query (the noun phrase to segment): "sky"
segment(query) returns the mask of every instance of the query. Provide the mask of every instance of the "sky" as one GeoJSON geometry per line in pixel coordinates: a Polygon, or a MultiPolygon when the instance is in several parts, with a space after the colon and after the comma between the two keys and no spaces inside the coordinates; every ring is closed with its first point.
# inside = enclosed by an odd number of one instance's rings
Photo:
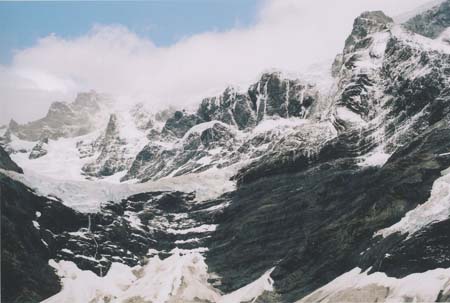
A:
{"type": "Polygon", "coordinates": [[[161,0],[157,1],[124,1],[0,2],[0,124],[6,123],[12,118],[21,123],[43,117],[52,101],[72,101],[77,92],[92,89],[113,95],[121,103],[143,102],[153,108],[161,108],[167,106],[188,107],[200,102],[203,97],[221,92],[228,85],[244,86],[256,80],[262,72],[274,69],[300,74],[327,70],[334,56],[341,51],[346,37],[350,32],[354,18],[365,10],[382,10],[388,15],[397,16],[429,2],[428,0],[197,0],[161,0]]]}

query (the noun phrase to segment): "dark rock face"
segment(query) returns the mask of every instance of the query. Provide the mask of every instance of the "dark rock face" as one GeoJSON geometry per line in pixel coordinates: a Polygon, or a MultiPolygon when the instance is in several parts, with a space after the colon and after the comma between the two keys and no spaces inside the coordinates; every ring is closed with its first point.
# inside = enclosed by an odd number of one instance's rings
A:
{"type": "Polygon", "coordinates": [[[57,233],[59,229],[69,230],[78,224],[78,217],[74,211],[64,206],[59,202],[35,195],[32,190],[0,173],[1,222],[2,226],[1,248],[2,274],[2,289],[1,296],[2,302],[38,302],[58,292],[60,288],[59,279],[48,264],[48,260],[54,256],[52,241],[52,233],[57,233]],[[48,211],[56,216],[46,217],[48,211]]]}
{"type": "Polygon", "coordinates": [[[80,269],[92,271],[101,276],[107,273],[112,262],[118,262],[132,266],[143,263],[148,255],[149,249],[157,250],[161,258],[170,255],[170,251],[176,247],[180,249],[189,249],[193,247],[206,246],[211,232],[194,229],[203,224],[212,224],[221,209],[216,207],[221,204],[223,200],[212,201],[199,204],[194,201],[196,195],[177,192],[162,192],[142,193],[127,198],[118,203],[110,202],[102,203],[100,211],[94,214],[79,213],[65,206],[57,199],[37,196],[33,191],[20,183],[0,173],[0,185],[2,216],[2,249],[1,253],[2,267],[2,302],[39,302],[61,290],[59,280],[54,271],[48,264],[48,259],[73,261],[80,269]],[[184,241],[194,237],[196,241],[184,241]]]}
{"type": "Polygon", "coordinates": [[[410,30],[421,35],[431,38],[435,38],[439,36],[446,28],[450,27],[450,1],[446,0],[441,4],[437,6],[432,9],[413,17],[404,24],[405,27],[410,30]]]}
{"type": "MultiPolygon", "coordinates": [[[[446,123],[440,123],[397,152],[382,168],[359,169],[351,158],[328,161],[322,164],[313,165],[299,172],[266,177],[241,186],[230,198],[231,204],[218,219],[219,227],[213,235],[207,261],[211,272],[217,272],[222,278],[222,290],[228,291],[238,288],[260,276],[268,268],[277,266],[272,275],[275,281],[276,291],[283,299],[277,302],[293,302],[356,266],[379,264],[384,255],[377,251],[368,262],[370,254],[359,255],[369,247],[372,251],[372,236],[378,230],[396,222],[408,211],[428,199],[431,186],[442,170],[450,166],[450,158],[436,156],[450,148],[450,129],[446,123]]],[[[414,259],[415,251],[417,257],[424,253],[430,245],[443,239],[437,232],[434,238],[411,241],[404,250],[401,244],[404,237],[396,236],[387,248],[375,243],[388,252],[399,255],[396,265],[388,273],[395,272],[394,276],[403,276],[448,264],[446,260],[450,257],[445,243],[435,248],[436,260],[408,266],[414,259]],[[406,253],[408,247],[411,251],[407,259],[399,256],[406,253]]]]}
{"type": "Polygon", "coordinates": [[[230,87],[226,89],[222,95],[218,97],[207,98],[203,100],[198,110],[198,115],[205,121],[218,120],[230,125],[236,126],[240,129],[244,129],[254,127],[256,124],[256,117],[255,113],[256,111],[255,104],[252,102],[247,94],[240,94],[230,87]]]}
{"type": "Polygon", "coordinates": [[[316,102],[319,97],[318,93],[312,85],[303,83],[298,80],[287,79],[282,77],[281,72],[265,73],[258,82],[250,86],[247,93],[238,93],[232,88],[227,88],[221,96],[204,99],[201,104],[198,110],[198,115],[206,121],[218,120],[230,125],[236,126],[240,129],[250,129],[254,127],[265,118],[272,117],[280,117],[284,118],[293,117],[305,118],[312,104],[316,102]]]}
{"type": "Polygon", "coordinates": [[[155,143],[150,143],[145,146],[143,150],[139,152],[123,180],[133,179],[135,178],[141,180],[142,182],[163,177],[171,174],[177,176],[192,172],[198,172],[210,167],[210,163],[221,161],[224,165],[228,163],[223,157],[228,156],[233,162],[232,154],[237,142],[235,135],[228,125],[218,121],[207,122],[190,129],[184,136],[182,140],[171,148],[167,148],[155,143]],[[201,161],[202,157],[205,161],[201,161]],[[217,149],[220,152],[216,153],[217,149]]]}
{"type": "Polygon", "coordinates": [[[8,153],[0,146],[0,168],[2,169],[14,171],[19,173],[23,173],[23,171],[15,162],[11,160],[8,153]]]}
{"type": "Polygon", "coordinates": [[[290,141],[282,133],[263,133],[247,139],[241,139],[242,135],[238,137],[232,127],[250,133],[263,119],[271,119],[295,117],[300,118],[306,118],[311,108],[319,100],[319,93],[313,85],[303,83],[299,80],[295,80],[284,78],[281,73],[274,72],[263,75],[259,81],[251,86],[246,93],[240,93],[232,88],[227,88],[221,96],[204,99],[198,109],[196,114],[189,114],[179,111],[168,119],[160,135],[152,132],[149,137],[151,141],[136,157],[126,175],[122,180],[137,179],[144,181],[164,177],[176,171],[175,176],[202,171],[215,166],[222,168],[233,164],[248,157],[251,158],[260,156],[265,152],[264,145],[274,153],[279,152],[282,146],[290,146],[291,150],[302,134],[301,132],[290,141]],[[163,145],[157,143],[161,138],[175,144],[163,145]],[[207,127],[200,131],[194,130],[198,128],[207,127]],[[231,126],[231,128],[219,123],[231,126]]]}
{"type": "Polygon", "coordinates": [[[196,115],[192,114],[187,114],[181,111],[176,111],[173,116],[167,120],[165,125],[162,131],[162,134],[168,136],[173,136],[177,138],[182,138],[187,131],[194,126],[203,122],[201,118],[196,115]]]}
{"type": "Polygon", "coordinates": [[[48,138],[43,138],[33,147],[29,155],[29,159],[36,159],[46,155],[48,151],[47,150],[48,138]]]}
{"type": "Polygon", "coordinates": [[[10,122],[9,131],[21,139],[31,141],[37,141],[43,138],[57,139],[61,137],[72,137],[86,134],[93,130],[95,119],[95,115],[100,111],[101,105],[104,101],[105,97],[93,92],[78,94],[74,102],[70,103],[58,102],[54,102],[50,107],[46,117],[23,125],[20,125],[13,120],[10,122]]]}
{"type": "Polygon", "coordinates": [[[257,122],[261,121],[266,116],[279,116],[284,118],[293,117],[303,118],[307,115],[307,111],[312,104],[317,101],[318,95],[313,86],[305,84],[295,80],[283,79],[279,73],[272,73],[270,74],[264,74],[259,82],[251,86],[248,92],[251,100],[256,107],[257,115],[257,122]]]}
{"type": "Polygon", "coordinates": [[[393,23],[393,19],[387,16],[381,11],[374,11],[372,12],[365,12],[355,19],[352,32],[345,42],[344,54],[345,53],[353,52],[359,49],[363,49],[367,47],[371,42],[369,35],[375,33],[387,30],[389,29],[389,24],[393,23]]]}
{"type": "Polygon", "coordinates": [[[196,195],[177,192],[153,192],[135,195],[123,200],[119,203],[106,202],[102,204],[100,212],[93,214],[86,214],[82,216],[86,224],[75,233],[68,231],[61,231],[55,238],[56,260],[70,260],[77,264],[79,268],[92,271],[99,275],[105,275],[109,269],[112,262],[119,262],[131,266],[140,265],[148,255],[149,249],[159,251],[162,258],[168,256],[170,251],[176,247],[183,249],[187,249],[193,245],[202,245],[211,233],[201,233],[194,231],[177,234],[172,231],[180,228],[187,229],[200,225],[202,221],[207,222],[212,220],[211,213],[206,213],[206,209],[216,204],[207,203],[199,207],[193,201],[196,195]],[[199,241],[195,243],[175,243],[175,241],[188,239],[194,237],[199,241]],[[186,217],[177,215],[186,213],[186,217]]]}
{"type": "Polygon", "coordinates": [[[313,153],[296,153],[290,150],[260,158],[241,170],[236,177],[240,185],[237,191],[229,195],[230,205],[218,219],[219,227],[213,235],[207,261],[210,271],[218,273],[222,278],[222,289],[227,292],[236,289],[257,278],[268,268],[277,266],[271,276],[275,280],[276,298],[272,302],[293,302],[355,267],[385,272],[390,276],[399,277],[436,268],[449,267],[449,242],[444,231],[449,222],[445,221],[429,226],[405,241],[406,235],[394,234],[385,239],[373,238],[375,232],[399,221],[405,213],[428,199],[432,184],[450,164],[450,158],[438,155],[447,153],[450,148],[449,79],[448,71],[450,59],[446,53],[424,48],[412,41],[403,40],[389,32],[390,19],[378,13],[362,15],[355,23],[356,27],[347,41],[344,53],[335,64],[334,72],[338,82],[338,89],[335,97],[336,107],[342,106],[361,117],[356,127],[339,120],[339,114],[334,122],[339,135],[321,144],[313,153]],[[360,168],[358,158],[380,146],[392,154],[386,164],[381,167],[360,168]],[[372,44],[385,41],[387,45],[381,54],[372,44]],[[359,62],[372,59],[373,68],[360,68],[359,62]]]}

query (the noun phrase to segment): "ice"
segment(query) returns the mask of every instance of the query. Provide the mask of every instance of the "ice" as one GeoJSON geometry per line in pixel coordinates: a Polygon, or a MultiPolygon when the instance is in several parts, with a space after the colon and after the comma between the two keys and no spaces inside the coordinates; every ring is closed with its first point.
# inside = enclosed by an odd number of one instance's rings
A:
{"type": "Polygon", "coordinates": [[[381,230],[375,233],[375,236],[379,235],[386,237],[397,232],[404,234],[408,233],[408,237],[420,230],[427,225],[445,220],[450,217],[450,168],[442,172],[443,175],[434,182],[430,196],[428,200],[414,209],[405,214],[405,216],[397,223],[391,226],[381,230]]]}
{"type": "Polygon", "coordinates": [[[195,192],[197,201],[199,202],[217,197],[226,192],[234,190],[235,186],[235,181],[229,180],[239,167],[231,166],[223,169],[218,169],[214,168],[201,173],[195,173],[174,177],[163,178],[156,181],[152,181],[137,184],[125,183],[116,184],[99,180],[95,182],[84,180],[79,181],[59,179],[43,176],[32,171],[24,169],[24,174],[20,174],[10,171],[0,169],[0,172],[36,190],[38,194],[46,196],[52,195],[61,199],[64,204],[77,210],[83,212],[95,212],[99,210],[101,202],[112,201],[120,202],[119,201],[132,195],[144,192],[167,191],[195,192]]]}
{"type": "Polygon", "coordinates": [[[139,303],[150,302],[154,303],[177,302],[205,302],[232,303],[246,302],[254,300],[264,292],[273,290],[273,280],[269,277],[274,268],[269,270],[261,277],[255,281],[227,295],[222,295],[220,291],[212,286],[208,281],[209,275],[207,271],[207,266],[201,253],[194,251],[174,249],[171,256],[162,260],[157,256],[150,258],[144,266],[129,267],[119,263],[113,263],[110,270],[104,277],[100,277],[89,271],[80,270],[73,262],[65,261],[56,262],[50,259],[49,264],[57,270],[57,274],[61,277],[62,289],[59,293],[47,299],[42,303],[73,303],[97,302],[107,303],[132,302],[139,303]]]}
{"type": "MultiPolygon", "coordinates": [[[[47,154],[36,159],[28,159],[28,153],[15,153],[11,154],[11,159],[24,169],[25,172],[38,173],[44,177],[81,181],[86,179],[81,173],[81,168],[88,162],[94,159],[91,157],[80,159],[79,153],[76,147],[76,143],[81,140],[92,140],[100,134],[97,131],[88,135],[74,138],[60,138],[57,140],[50,140],[46,147],[47,151],[47,154]]],[[[36,142],[21,141],[21,140],[14,138],[9,145],[15,149],[23,145],[23,142],[27,142],[27,144],[34,146],[36,142]]]]}
{"type": "Polygon", "coordinates": [[[450,281],[450,268],[444,269],[440,268],[420,273],[415,273],[399,279],[387,276],[385,273],[377,272],[368,275],[368,270],[363,273],[359,267],[354,269],[340,276],[326,285],[297,302],[297,303],[316,302],[328,303],[331,302],[383,302],[387,303],[410,302],[434,302],[442,289],[449,291],[450,281]]]}

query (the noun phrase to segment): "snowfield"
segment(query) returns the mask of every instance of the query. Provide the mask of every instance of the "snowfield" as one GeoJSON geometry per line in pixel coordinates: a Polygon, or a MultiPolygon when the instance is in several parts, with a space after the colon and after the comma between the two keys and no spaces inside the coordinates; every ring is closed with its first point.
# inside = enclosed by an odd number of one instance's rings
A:
{"type": "Polygon", "coordinates": [[[207,272],[207,266],[202,255],[195,251],[185,251],[174,249],[171,256],[163,260],[156,256],[149,259],[146,265],[131,268],[119,263],[113,263],[109,272],[104,277],[100,277],[89,271],[80,270],[73,262],[67,261],[56,262],[50,259],[49,264],[55,268],[62,281],[62,290],[57,294],[43,301],[43,303],[83,303],[90,302],[94,303],[145,302],[159,303],[172,302],[202,302],[233,303],[246,302],[254,300],[264,292],[273,290],[273,281],[270,277],[271,269],[255,281],[231,293],[223,295],[207,281],[210,276],[207,272]]]}

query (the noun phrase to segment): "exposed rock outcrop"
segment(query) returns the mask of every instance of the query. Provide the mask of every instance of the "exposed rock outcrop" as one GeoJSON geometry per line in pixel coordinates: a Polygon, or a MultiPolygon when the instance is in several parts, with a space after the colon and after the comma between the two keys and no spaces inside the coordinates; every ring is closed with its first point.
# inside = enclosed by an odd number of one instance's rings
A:
{"type": "Polygon", "coordinates": [[[29,159],[36,159],[46,155],[47,153],[48,138],[43,138],[33,147],[29,155],[29,159]]]}
{"type": "Polygon", "coordinates": [[[413,17],[404,24],[406,28],[414,32],[427,37],[431,38],[435,38],[439,36],[443,31],[450,27],[450,1],[447,0],[439,5],[433,8],[413,17]]]}
{"type": "Polygon", "coordinates": [[[0,146],[0,168],[2,169],[14,171],[19,173],[23,173],[23,170],[13,161],[11,159],[8,153],[0,146]]]}

